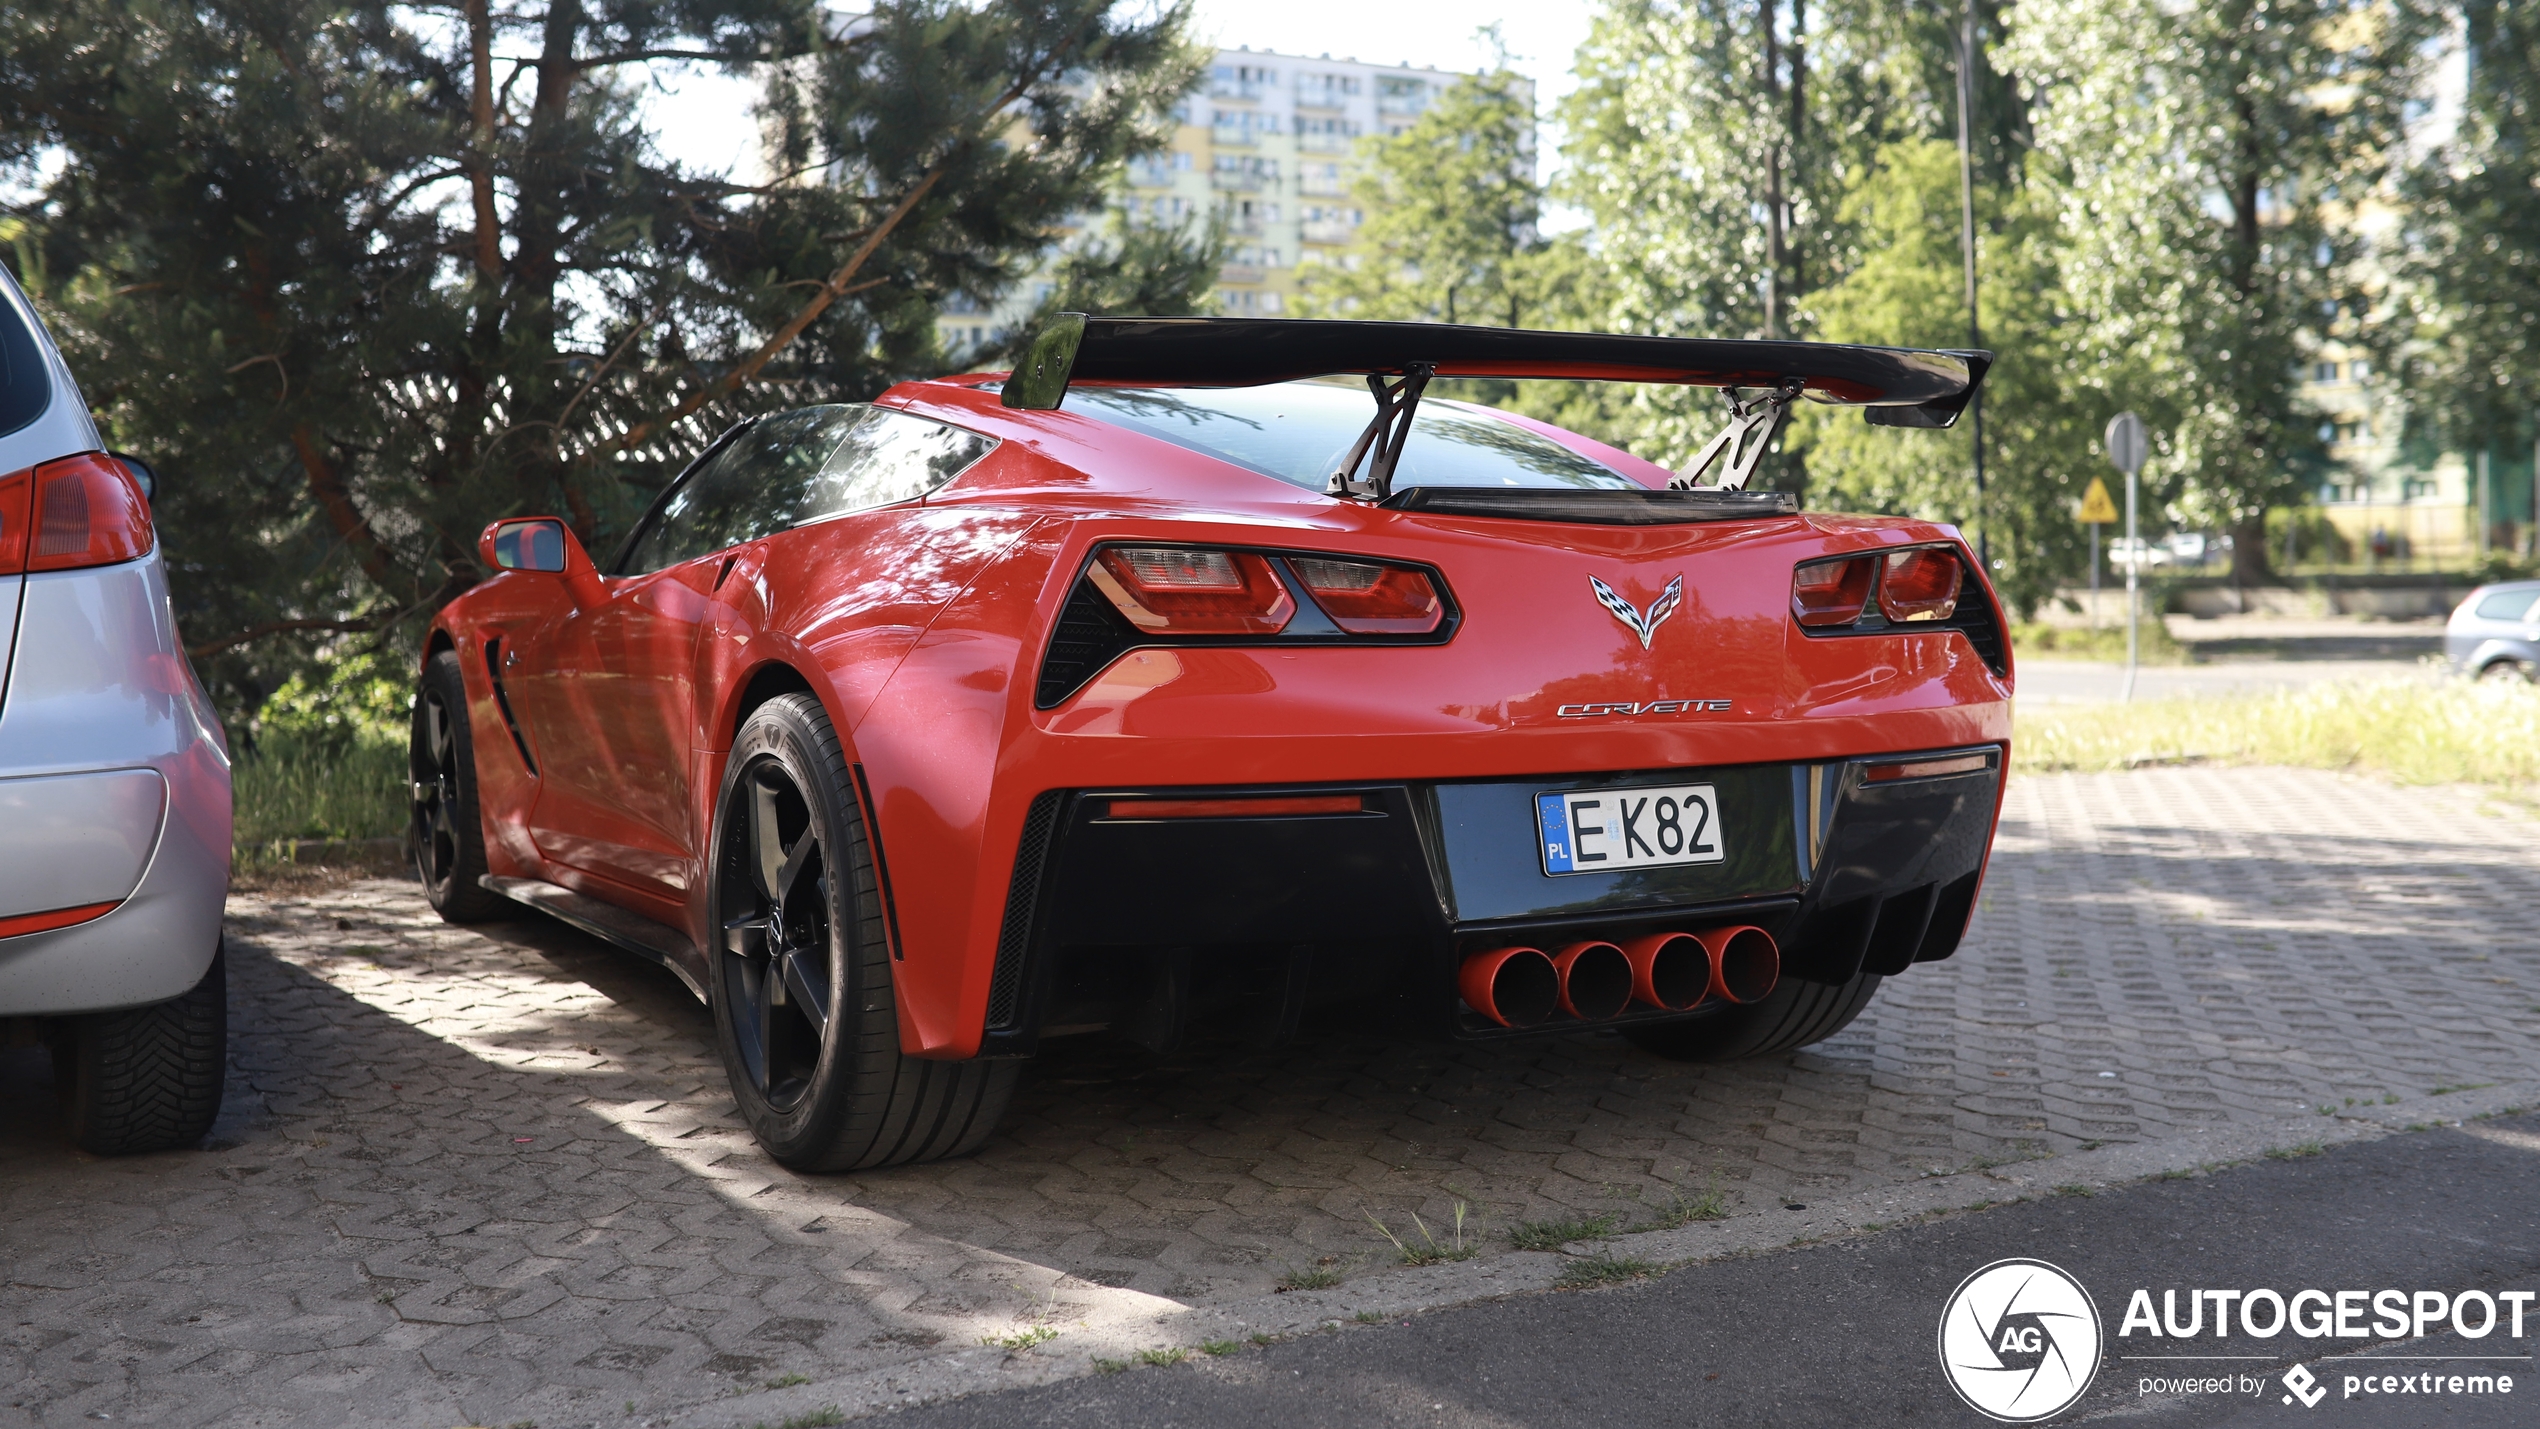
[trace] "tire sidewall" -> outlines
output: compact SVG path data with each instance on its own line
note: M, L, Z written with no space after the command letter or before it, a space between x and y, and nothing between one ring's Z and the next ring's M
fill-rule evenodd
M862 911L847 851L855 817L821 747L831 732L817 726L795 702L781 697L752 713L735 740L716 799L707 872L708 993L718 1048L736 1099L757 1140L781 1163L816 1161L830 1149L849 1110L857 1068L841 1065L856 1055L851 1039L870 999L860 984L854 940ZM820 846L828 903L831 1014L808 1090L791 1108L771 1106L751 1083L733 1027L734 1008L721 930L733 915L724 899L735 803L748 770L769 759L777 763L802 794Z
M475 761L465 688L455 652L444 649L426 664L410 717L409 781L418 781L425 772L426 704L437 696L450 722L454 763L451 816L456 838L450 877L436 884L427 865L427 835L418 827L411 809L407 824L413 867L429 901L436 910L449 911L454 902L466 903L461 885L472 862L481 862L482 830L475 785ZM476 859L470 858L471 848L481 851Z

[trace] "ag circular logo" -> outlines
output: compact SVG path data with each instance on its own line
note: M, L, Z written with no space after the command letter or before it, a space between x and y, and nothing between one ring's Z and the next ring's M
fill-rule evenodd
M1945 1375L1958 1395L1977 1412L2007 1423L2033 1423L2054 1417L2078 1401L2091 1384L2102 1358L2102 1326L2094 1304L2076 1279L2048 1262L2008 1258L1988 1265L1966 1278L1946 1302L1939 1329L1939 1353Z

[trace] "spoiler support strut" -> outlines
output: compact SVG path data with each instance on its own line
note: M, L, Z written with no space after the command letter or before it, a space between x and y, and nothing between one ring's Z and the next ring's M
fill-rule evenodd
M1326 494L1380 502L1389 497L1393 474L1408 437L1420 398L1435 369L1433 363L1415 362L1406 365L1404 375L1389 384L1383 374L1369 374L1366 379L1377 406L1376 413L1330 479ZM1368 475L1362 480L1354 476L1364 459Z
M1728 424L1687 467L1669 481L1669 490L1693 490L1703 474L1725 453L1728 461L1714 489L1743 491L1791 407L1803 391L1805 380L1793 379L1749 401L1741 401L1738 388L1723 389L1731 412Z

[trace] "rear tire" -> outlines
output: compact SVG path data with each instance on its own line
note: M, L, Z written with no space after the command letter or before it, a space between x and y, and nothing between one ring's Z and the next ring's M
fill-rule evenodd
M1624 1026L1624 1035L1642 1049L1671 1060L1716 1063L1789 1053L1828 1039L1844 1029L1865 1009L1883 978L1863 972L1841 986L1786 978L1765 998L1688 1022Z
M414 700L410 740L411 813L408 840L414 867L429 902L445 921L458 925L507 917L516 906L480 885L487 868L467 698L457 653L445 649L427 661Z
M178 997L148 1006L72 1017L55 1044L57 1082L72 1140L83 1150L108 1157L196 1145L215 1121L222 1101L226 1043L225 956L218 950L198 985Z
M2516 682L2533 683L2540 678L2540 667L2533 662L2506 659L2491 662L2479 670L2477 677L2481 682L2506 683Z
M709 989L719 1048L737 1101L757 1140L776 1161L800 1171L844 1171L939 1159L972 1152L996 1128L1018 1077L1019 1063L925 1060L902 1054L884 915L870 849L839 742L818 700L804 693L775 697L752 714L737 736L716 806L709 927L714 930Z

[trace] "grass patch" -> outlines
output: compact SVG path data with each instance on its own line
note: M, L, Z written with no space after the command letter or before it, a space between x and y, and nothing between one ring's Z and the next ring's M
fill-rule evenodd
M2127 652L2122 589L2112 598L2103 596L2103 623L2100 629L2039 624L2013 624L2011 638L2016 661L2033 658L2122 662ZM2148 610L2139 625L2139 662L2143 664L2174 665L2188 663L2188 651L2173 637L2160 617Z
M1555 1283L1559 1288L1578 1289L1623 1282L1643 1278L1654 1273L1659 1268L1651 1262L1635 1258L1600 1255L1575 1259L1566 1265Z
M2492 1083L2482 1083L2478 1084L2451 1084L2439 1085L2431 1089L2430 1095L2443 1095L2472 1090L2484 1089L2497 1085Z
M1611 1235L1622 1222L1620 1214L1608 1213L1594 1216L1521 1222L1509 1233L1515 1249L1531 1251L1557 1251L1563 1246L1576 1241L1599 1239Z
M1468 1259L1478 1253L1478 1247L1467 1243L1465 1232L1468 1204L1460 1199L1454 1205L1450 1240L1445 1243L1438 1242L1415 1211L1411 1216L1420 1242L1415 1244L1395 1234L1370 1212L1367 1217L1376 1230L1395 1248L1401 1265L1417 1267Z
M2052 706L2022 711L2013 767L2030 771L2121 769L2149 758L2191 757L2223 762L2366 771L2405 784L2471 783L2526 790L2540 785L2540 686L2494 682L2389 680L2335 684L2236 698L2186 699L2103 706Z
M251 749L240 749L233 769L235 850L240 861L253 864L269 860L274 843L294 839L368 839L402 835L408 808L408 756L404 732L363 729L267 732Z
M1344 1273L1336 1266L1319 1264L1300 1268L1292 1266L1278 1281L1274 1293L1317 1290L1333 1288L1343 1283Z
M1354 1320L1362 1324L1372 1324L1379 1323L1385 1318L1381 1313L1371 1310L1361 1310L1353 1316Z
M2270 1159L2286 1160L2295 1159L2322 1154L2325 1148L2322 1142L2315 1140L2301 1143L2291 1147L2271 1149L2264 1154Z
M764 1387L768 1389L780 1389L810 1383L810 1376L798 1372L788 1374L766 1381Z
M1006 1336L983 1336L980 1341L982 1345L1004 1349L1011 1352L1024 1352L1058 1337L1059 1332L1054 1328L1044 1325L1036 1325Z
M2090 1187L2076 1183L2057 1186L2054 1192L2057 1196L2087 1198L2093 1197L2095 1193Z
M1180 1347L1141 1349L1135 1356L1137 1363L1157 1367L1165 1367L1180 1364L1189 1358L1190 1350Z
M1654 1208L1651 1218L1637 1229L1644 1230L1676 1229L1691 1223L1726 1220L1729 1214L1726 1194L1720 1187L1715 1172L1706 1188L1700 1195L1689 1198L1680 1190L1671 1192L1667 1204Z
M1097 1372L1105 1375L1114 1374L1127 1370L1130 1366L1129 1361L1097 1356L1090 1361Z
M1203 1352L1213 1357L1223 1357L1238 1353L1243 1347L1243 1342L1235 1339L1204 1340L1200 1347Z

